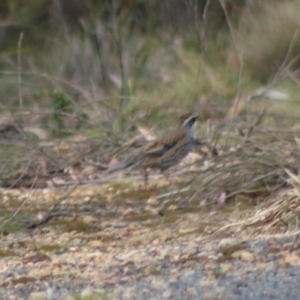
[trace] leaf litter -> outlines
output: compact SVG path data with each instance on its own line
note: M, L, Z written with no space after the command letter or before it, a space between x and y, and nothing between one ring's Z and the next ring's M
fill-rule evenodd
M284 268L288 265L299 266L297 235L293 234L298 228L300 181L297 174L299 151L296 137L300 134L295 130L260 127L262 113L252 127L240 121L233 125L240 130L229 136L224 130L226 124L219 124L205 141L205 154L202 150L203 143L196 146L197 157L192 162L192 168L188 167L189 161L174 172L175 184L171 186L161 180L160 175L154 173L150 188L146 189L141 186L138 173L131 171L121 177L116 176L107 181L94 182L86 177L84 185L78 174L62 174L62 185L37 188L24 189L9 187L1 193L1 204L4 210L1 216L1 253L0 268L1 296L24 293L28 295L37 290L46 290L47 283L52 282L50 289L54 295L70 294L68 290L82 291L90 287L93 295L101 294L103 298L116 299L123 294L119 288L121 283L131 288L126 290L129 295L137 292L136 282L147 282L167 297L171 297L173 292L169 281L163 283L158 279L168 275L171 281L181 279L183 284L189 276L201 281L201 285L209 289L225 276L243 268L250 270L273 267L264 259L272 253L272 261ZM78 160L75 168L85 167L86 162ZM190 295L201 293L196 289L190 289ZM204 289L203 300L211 294ZM281 249L293 249L293 255ZM150 291L142 284L143 289L150 295ZM13 231L13 223L20 228ZM21 211L12 216L19 206ZM227 244L222 244L225 238L229 239ZM54 286L63 288L58 292ZM272 119L272 115L267 115L266 119ZM222 291L217 289L215 296Z

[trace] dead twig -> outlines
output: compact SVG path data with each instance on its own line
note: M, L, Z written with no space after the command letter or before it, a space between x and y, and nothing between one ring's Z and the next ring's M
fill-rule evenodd
M246 131L245 136L244 134L243 144L249 140L249 138L251 135L254 129L255 128L260 124L261 124L262 121L266 111L265 108L264 108L253 123L249 125L249 126Z
M4 193L6 191L10 189L16 185L27 173L27 171L29 167L31 162L29 162L24 171L16 180L2 191L1 190L0 195ZM1 177L0 179L1 181Z
M36 181L38 177L38 174L39 168L37 168L36 173L36 175L33 181L29 191L25 199L18 209L16 210L12 216L3 223L0 227L0 229L2 228L12 220L20 211L24 206L29 198L29 197L31 194Z
M77 215L75 213L66 211L69 205L69 201L67 199L66 203L61 207L59 207L62 201L66 200L70 195L79 185L79 182L78 184L74 186L68 191L58 200L56 202L50 210L42 216L39 220L33 221L26 225L26 228L31 229L46 223L52 219L52 218L61 217L73 217Z
M22 112L23 108L23 103L22 88L22 84L21 67L21 48L24 35L24 34L25 33L21 32L18 43L18 70L17 68L18 76L18 89L19 103L20 109Z
M48 212L39 220L35 221L34 221L27 225L26 226L27 229L33 229L50 221L51 219L59 217L74 217L75 215L74 213L66 211L60 211L62 210L56 211L52 210Z

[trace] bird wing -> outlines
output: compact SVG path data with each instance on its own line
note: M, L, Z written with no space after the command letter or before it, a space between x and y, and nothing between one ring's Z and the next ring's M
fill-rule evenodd
M150 143L144 146L143 152L147 155L159 156L162 155L168 151L172 148L177 144L177 140L173 140L168 142L156 141Z

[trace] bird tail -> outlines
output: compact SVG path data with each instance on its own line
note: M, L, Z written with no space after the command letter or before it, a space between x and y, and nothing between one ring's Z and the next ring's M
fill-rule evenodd
M122 161L111 166L104 172L107 173L108 173L108 174L116 171L124 169L130 166L129 165L125 160L123 161Z
M113 165L104 172L108 174L116 171L125 169L130 167L134 167L138 165L142 162L142 158L140 155L140 153L135 153L135 155L132 155L127 157L122 161Z

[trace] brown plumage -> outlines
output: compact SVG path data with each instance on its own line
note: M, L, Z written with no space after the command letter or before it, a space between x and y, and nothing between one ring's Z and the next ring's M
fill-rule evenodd
M164 175L164 171L180 162L192 149L194 142L194 137L193 126L198 116L192 115L185 115L180 118L180 126L172 133L164 137L160 138L148 143L142 147L136 150L119 163L112 166L105 172L108 173L128 168L143 169L145 176L145 184L147 184L148 175L147 170L149 168L159 169Z

